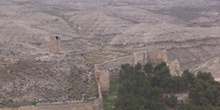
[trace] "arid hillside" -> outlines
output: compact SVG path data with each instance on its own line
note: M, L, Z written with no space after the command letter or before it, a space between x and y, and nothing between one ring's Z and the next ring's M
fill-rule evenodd
M169 63L173 59L178 59L182 70L187 69L194 71L204 70L205 71L211 71L216 78L220 78L218 67L220 60L220 2L217 0L197 0L193 1L189 0L172 1L168 0L95 0L43 0L28 1L26 0L0 0L0 58L2 67L0 75L0 101L4 104L11 99L17 99L14 101L19 101L24 100L27 96L31 100L46 102L77 100L84 98L86 101L97 96L94 83L94 79L89 79L92 67L91 65L131 54L134 52L145 50L168 50ZM51 36L59 36L61 39L61 47L59 55L63 57L56 58L52 58L49 53L49 44ZM48 59L44 61L35 60L40 57ZM14 87L22 87L22 90L18 89ZM64 92L67 88L70 92ZM43 91L40 94L36 91ZM50 91L45 89L50 87ZM39 81L43 83L35 83ZM87 96L82 94L90 94ZM60 94L54 92L59 92Z

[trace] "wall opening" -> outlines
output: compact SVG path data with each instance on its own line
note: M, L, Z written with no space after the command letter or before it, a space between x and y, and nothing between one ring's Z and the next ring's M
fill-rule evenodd
M57 39L55 40L59 40L59 37L58 36L54 37Z

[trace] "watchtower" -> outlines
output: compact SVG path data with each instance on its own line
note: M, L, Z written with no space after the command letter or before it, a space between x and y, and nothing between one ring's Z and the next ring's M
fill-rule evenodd
M55 54L59 52L60 48L60 41L61 41L60 37L56 36L52 36L51 38L50 36L50 53L51 53Z

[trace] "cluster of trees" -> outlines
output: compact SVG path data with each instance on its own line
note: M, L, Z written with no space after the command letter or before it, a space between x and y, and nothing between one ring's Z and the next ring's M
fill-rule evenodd
M173 108L181 110L213 110L217 109L220 104L220 83L216 82L210 73L198 72L197 76L187 70L183 72L182 76L171 76L169 68L164 61L161 64L155 65L151 63L148 63L143 66L140 63L134 66L127 64L122 65L121 68L119 80L119 86L117 98L115 102L115 109L118 110L165 110L169 108ZM177 100L175 94L181 92L189 92L188 102L182 102Z
M214 81L214 79L211 74L212 73L198 72L198 73L196 77L193 77L191 73L189 71L185 71L185 75L191 79L189 97L189 101L186 103L180 105L181 110L217 110L215 109L220 110L220 85L218 82Z

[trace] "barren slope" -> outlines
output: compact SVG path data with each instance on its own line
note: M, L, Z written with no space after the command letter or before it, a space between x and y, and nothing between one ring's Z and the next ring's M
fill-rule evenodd
M92 65L85 65L85 63L80 56L71 59L67 57L62 56L56 57L40 57L22 60L21 59L12 64L1 64L0 79L0 107L8 106L11 107L15 107L21 105L32 104L35 100L38 104L41 103L51 103L55 104L76 103L92 101L97 98L98 95L96 82L92 73Z
M96 96L94 84L94 80L89 79L89 72L91 68L88 64L101 62L130 54L135 51L150 49L156 50L159 49L164 49L168 50L169 56L169 60L177 59L180 61L182 69L189 69L195 71L201 70L212 71L216 78L219 78L218 66L220 55L220 6L218 1L195 0L190 4L201 4L197 5L191 5L186 1L175 2L155 0L156 1L142 0L121 0L109 1L107 2L100 0L93 2L74 0L74 2L57 0L55 3L49 0L45 3L41 2L0 2L0 54L2 63L11 59L21 59L16 62L11 61L12 64L2 64L0 83L1 100L3 104L10 99L16 99L17 101L26 100L27 96L31 101L36 100L42 102L52 102L72 100L80 100L84 97L86 100ZM29 58L41 56L49 57L49 38L56 35L61 37L61 50L60 55L66 56L59 60L55 59L51 59L47 61L37 61ZM80 62L81 68L78 63L75 62ZM183 3L185 5L178 6Z

